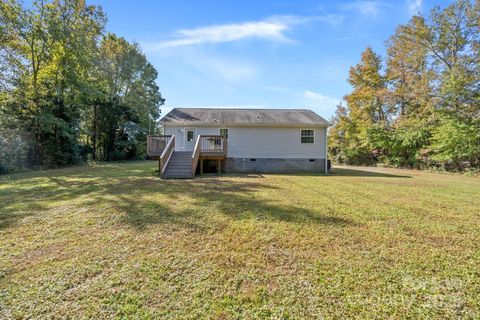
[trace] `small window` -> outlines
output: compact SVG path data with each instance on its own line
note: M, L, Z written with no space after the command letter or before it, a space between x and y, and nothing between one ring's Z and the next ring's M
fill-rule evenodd
M187 133L187 140L188 142L193 141L194 137L194 131L190 130L188 130Z
M314 130L301 130L301 143L314 143Z
M220 136L225 137L223 138L228 139L228 129L226 128L220 128Z

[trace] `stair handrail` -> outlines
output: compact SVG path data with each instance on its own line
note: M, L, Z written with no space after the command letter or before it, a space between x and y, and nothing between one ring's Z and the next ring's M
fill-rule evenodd
M160 175L164 175L163 174L174 150L175 144L175 135L172 135L161 155L159 159L159 171Z
M198 135L194 150L192 154L192 175L194 178L198 162L199 161L201 148L200 147L201 135Z

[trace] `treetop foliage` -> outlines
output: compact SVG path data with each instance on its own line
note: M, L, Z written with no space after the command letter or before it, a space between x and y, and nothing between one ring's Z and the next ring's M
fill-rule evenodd
M350 69L348 81L353 87L353 91L345 96L346 106L338 106L330 133L330 152L335 161L342 163L367 165L374 164L414 167L427 167L434 166L460 170L466 166L480 167L480 1L458 0L444 9L434 8L428 17L415 16L405 25L401 25L386 43L387 53L383 63L380 57L369 47L362 53L360 63Z

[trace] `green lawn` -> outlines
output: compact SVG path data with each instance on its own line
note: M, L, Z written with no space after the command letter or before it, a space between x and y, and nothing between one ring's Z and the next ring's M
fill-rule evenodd
M0 318L172 318L252 319L257 318L289 319L330 318L480 318L480 178L457 175L386 169L335 169L332 175L233 175L211 176L189 180L161 180L155 175L156 162L134 162L97 165L27 173L0 177Z

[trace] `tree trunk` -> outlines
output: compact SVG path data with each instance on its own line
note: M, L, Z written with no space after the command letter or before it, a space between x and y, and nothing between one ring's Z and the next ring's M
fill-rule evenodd
M97 158L97 104L94 104L93 126L92 142L93 154L93 160L96 160Z

